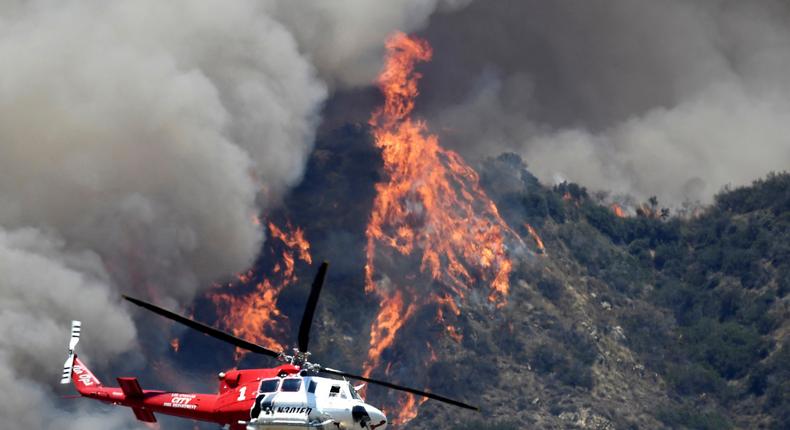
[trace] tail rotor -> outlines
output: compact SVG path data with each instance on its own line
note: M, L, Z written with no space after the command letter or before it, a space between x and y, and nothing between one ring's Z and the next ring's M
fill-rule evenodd
M66 384L70 383L75 357L75 349L79 341L81 333L81 321L72 321L71 326L71 336L68 349L68 356L64 364L63 373L61 381L61 384Z

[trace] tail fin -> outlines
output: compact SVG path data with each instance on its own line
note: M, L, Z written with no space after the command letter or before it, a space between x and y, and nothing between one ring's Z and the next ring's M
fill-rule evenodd
M75 350L80 338L81 332L81 321L72 321L71 330L71 337L69 343L69 347L68 356L64 364L62 379L60 384L67 384L72 381L80 394L87 394L102 386L101 382L94 375L77 356Z
M79 341L81 332L81 321L72 321L71 326L71 337L69 343L69 347L68 356L64 364L63 373L61 381L61 384L68 384L71 380L75 357L75 349Z
M76 388L81 394L84 394L96 391L95 389L103 386L101 382L79 358L75 356L74 358L73 375L73 381Z

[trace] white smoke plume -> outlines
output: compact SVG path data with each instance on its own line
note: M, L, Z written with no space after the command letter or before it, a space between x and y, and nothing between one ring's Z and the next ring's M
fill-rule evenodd
M790 67L790 4L776 0L702 0L698 1L604 0L591 2L522 0L477 1L458 13L436 17L424 34L435 46L435 61L425 67L423 112L438 129L446 132L445 144L454 145L468 156L497 154L504 150L519 152L539 177L550 184L555 177L563 177L591 188L629 194L642 200L656 194L661 203L674 206L686 201L708 202L724 185L743 185L773 170L783 170L790 166Z
M435 8L462 6L460 1L404 1L379 4L357 1L330 3L278 1L196 1L0 0L0 301L0 390L6 394L0 405L0 427L26 429L118 429L139 427L128 410L97 409L93 403L62 403L55 399L64 392L55 386L64 357L70 319L84 320L84 338L79 347L88 364L102 370L136 344L134 323L119 299L120 291L150 298L173 308L183 306L213 281L248 267L260 249L262 234L252 219L300 179L329 87L363 85L375 76L384 39L394 29L412 30L424 25Z
M67 335L63 329L64 321L79 315L92 330L86 332L83 351L98 365L109 357L129 348L133 342L135 331L130 317L117 309L117 304L108 287L108 278L97 255L90 252L69 252L65 250L63 241L46 236L33 229L27 228L8 233L0 230L0 272L4 276L0 286L0 323L3 327L3 335L0 339L0 386L6 394L0 405L0 424L5 428L44 429L48 428L111 428L121 428L118 415L106 416L105 424L86 427L79 424L94 417L90 414L63 411L55 412L47 386L55 383L54 370L62 364L64 343Z

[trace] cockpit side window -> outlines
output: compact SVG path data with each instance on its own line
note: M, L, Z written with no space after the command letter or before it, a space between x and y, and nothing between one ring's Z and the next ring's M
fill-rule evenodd
M333 385L330 389L329 395L330 399L332 397L339 397L341 387L338 385Z
M310 380L308 385L308 389L307 392L310 393L315 393L317 386L317 382L314 380Z
M259 392L262 393L269 393L276 392L279 384L280 379L268 379L262 381L260 385Z
M286 392L295 392L299 391L301 386L302 380L297 378L287 378L289 379L284 379L281 387L281 391Z

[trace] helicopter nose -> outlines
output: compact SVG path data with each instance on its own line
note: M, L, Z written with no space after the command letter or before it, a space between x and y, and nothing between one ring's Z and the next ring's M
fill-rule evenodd
M386 416L383 412L376 408L370 405L366 405L366 409L371 419L370 422L370 428L377 430L382 430L386 429L387 425L387 420Z

